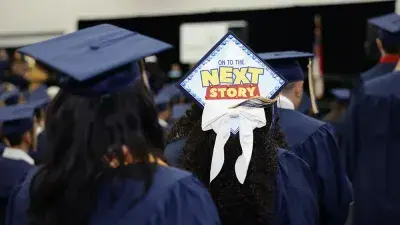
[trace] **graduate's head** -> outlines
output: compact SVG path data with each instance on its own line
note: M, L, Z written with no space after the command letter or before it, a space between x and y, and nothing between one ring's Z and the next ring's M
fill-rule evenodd
M210 52L185 76L179 81L179 86L187 96L197 102L173 127L168 137L170 141L187 137L180 159L180 164L183 168L192 172L207 186L219 210L219 214L223 224L272 224L274 203L275 185L275 177L277 169L277 158L276 151L279 146L285 145L285 141L277 125L277 116L275 103L277 94L285 85L285 80L273 71L246 46L229 32Z
M400 19L400 16L395 13L391 13L381 16L372 18L368 20L369 23L378 28L377 33L376 44L382 55L387 54L400 54L400 27L399 23Z
M263 59L274 69L288 81L288 84L282 90L281 94L289 99L294 105L295 109L299 108L301 104L303 96L303 87L304 81L307 77L304 73L302 68L299 62L300 59L306 59L314 56L310 53L301 52L293 51L284 51L282 52L277 52L259 53L260 57ZM308 79L309 77L310 87L312 87L312 83L311 79L313 79L309 70ZM314 98L311 100L315 103ZM312 88L310 88L310 92L312 92Z
M31 149L36 147L35 136L35 129L36 125L34 117L34 112L35 104L26 104L22 105L9 106L0 108L0 120L3 122L1 127L3 136L3 142L13 148L19 149L27 152Z
M47 93L47 87L43 85L36 87L36 89L28 91L30 92L26 94L26 97L25 102L29 103L33 102L37 102L37 106L35 109L35 118L37 123L36 130L36 134L38 135L43 131L45 122L45 112L49 102L51 100Z
M148 88L148 82L142 58L170 49L170 45L143 35L110 25L99 25L57 38L22 48L20 52L31 56L56 74L60 90L47 108L45 129L46 147L44 154L44 165L37 174L33 182L36 188L33 190L29 212L30 219L36 224L88 224L91 213L95 206L100 181L121 176L130 176L131 165L124 165L113 169L105 159L109 156L123 158L123 149L128 150L133 159L144 164L143 179L150 186L154 167L153 163L149 162L149 152L160 152L163 147L163 133L158 123L156 110Z

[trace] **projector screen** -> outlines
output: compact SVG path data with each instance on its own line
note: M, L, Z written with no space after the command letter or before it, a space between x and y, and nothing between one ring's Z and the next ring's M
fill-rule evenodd
M248 36L247 21L224 21L222 22L212 22L190 23L185 23L180 26L180 62L182 63L193 64L198 62L222 37L230 30L240 39L247 44Z

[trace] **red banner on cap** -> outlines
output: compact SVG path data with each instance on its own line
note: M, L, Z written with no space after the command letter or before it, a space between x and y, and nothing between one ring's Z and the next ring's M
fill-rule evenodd
M254 84L243 84L239 85L216 85L207 87L205 99L209 100L233 99L248 99L254 97L260 96L258 85Z

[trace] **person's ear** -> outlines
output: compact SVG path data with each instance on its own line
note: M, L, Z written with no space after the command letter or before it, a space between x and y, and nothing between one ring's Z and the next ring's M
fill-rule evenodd
M23 137L24 142L28 144L28 146L32 146L33 145L33 141L34 137L33 138L32 132L28 131L27 133L26 131Z
M380 51L382 52L383 48L383 46L382 41L378 38L377 37L376 42L377 46Z
M145 66L144 60L141 60L140 62L141 74L143 82L147 90L149 91L151 90L150 87L149 78L148 80L147 72Z
M293 88L295 96L301 98L303 93L303 85L304 81L298 81L297 83L296 81Z

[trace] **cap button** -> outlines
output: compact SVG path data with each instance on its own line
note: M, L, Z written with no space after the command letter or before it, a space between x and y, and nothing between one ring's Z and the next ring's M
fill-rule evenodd
M97 50L101 47L98 45L90 45L90 49L93 50Z

